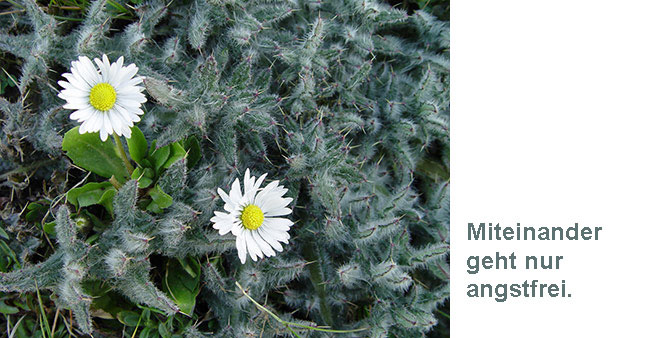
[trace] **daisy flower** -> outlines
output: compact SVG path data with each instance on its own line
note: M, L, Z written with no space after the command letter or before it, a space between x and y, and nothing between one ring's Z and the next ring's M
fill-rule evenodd
M99 71L87 56L80 56L78 60L71 62L71 73L66 73L62 75L68 81L58 81L59 86L65 88L57 95L68 102L63 107L67 109L75 110L69 117L82 123L79 129L79 134L99 132L102 141L106 141L109 134L123 135L129 139L131 135L131 128L134 122L138 122L143 112L140 108L141 104L146 102L146 97L142 92L145 88L137 85L143 81L142 77L134 77L139 68L133 64L123 67L124 60L121 56L116 62L111 63L105 54L101 60L95 57L94 61Z
M287 207L294 199L281 197L289 190L280 185L278 180L273 181L260 190L260 186L267 174L262 175L258 180L251 176L248 168L244 176L244 190L242 194L238 177L234 182L228 195L220 187L217 192L225 203L224 208L226 212L214 212L215 216L211 218L214 229L219 230L219 235L225 235L230 232L236 237L236 246L241 264L245 263L248 253L254 262L259 258L275 256L276 252L283 252L280 242L287 244L290 237L288 231L294 223L288 219L277 216L289 215L293 211Z

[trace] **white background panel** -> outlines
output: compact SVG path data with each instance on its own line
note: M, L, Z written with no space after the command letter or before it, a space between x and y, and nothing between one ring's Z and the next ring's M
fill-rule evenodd
M648 292L649 224L647 212L649 205L649 14L649 1L520 1L452 1L451 22L451 190L452 255L451 260L451 330L453 337L646 337ZM467 222L492 222L510 226L570 226L577 222L583 226L603 226L600 241L467 241ZM527 279L561 283L564 278L572 298L511 298L501 304L491 298L471 299L465 294L469 283L520 283ZM514 250L519 257L517 270L484 270L476 275L467 274L466 260L469 255L494 255L496 251L509 255ZM526 255L564 255L560 270L547 271L524 270L524 259Z

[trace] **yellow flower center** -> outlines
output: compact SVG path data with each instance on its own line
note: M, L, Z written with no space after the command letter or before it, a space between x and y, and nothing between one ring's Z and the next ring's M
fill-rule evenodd
M100 83L91 88L89 100L91 105L98 110L102 111L106 111L112 108L116 101L116 92L114 88L110 84L106 83Z
M245 228L250 230L254 230L258 228L262 225L264 219L264 215L261 209L254 205L250 204L244 208L241 214L240 218Z

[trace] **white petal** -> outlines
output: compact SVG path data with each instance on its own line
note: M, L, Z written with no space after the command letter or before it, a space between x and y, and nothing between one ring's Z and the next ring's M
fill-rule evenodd
M139 108L141 105L141 103L136 100L133 100L125 98L120 97L119 100L120 105L126 108Z
M121 65L117 65L119 64L116 62L111 64L110 63L109 71L108 82L111 83L115 78L121 69Z
M118 101L123 100L129 104L135 102L138 108L142 103L146 102L146 98L144 94L137 92L129 91L131 92L120 91L116 91Z
M267 175L267 173L265 173L258 178L260 179L257 179L253 187L253 191L257 192L261 184Z
M135 112L131 112L131 120L134 122L139 122L141 120L139 116L137 115L137 111Z
M119 117L119 119L122 123L123 124L128 126L131 127L133 126L133 122L131 118L130 119L130 114L121 107L118 107L116 104L111 110L111 114L113 114Z
M146 95L142 92L144 88L139 86L122 86L120 87L115 87L116 92L118 95L125 96L131 96L140 98Z
M102 127L100 130L100 137L102 141L106 141L108 137L108 134L105 128Z
M126 109L117 104L114 106L114 110L122 117L122 119L129 122L129 127L132 127L134 122L132 117Z
M270 183L265 187L256 195L255 202L256 205L260 205L259 204L257 201L261 200L262 198L277 187L279 183L279 181L275 180L277 181L273 181Z
M240 221L235 220L233 223L233 226L231 230L232 234L236 236L242 236L242 233L247 230L242 226Z
M143 82L143 78L141 77L135 77L127 81L122 81L120 85L119 86L120 88L124 86L135 86ZM135 87L139 89L145 89L142 87Z
M229 196L231 201L236 204L239 204L242 197L239 180L237 177L233 183L230 192Z
M282 216L290 214L292 211L291 209L287 208L279 208L281 209L277 209L270 211L269 211L264 215L265 217Z
M82 93L79 93L82 95L69 95L69 92L65 91L61 92L59 97L63 98L64 99L69 103L84 104L89 104L89 96L87 96Z
M133 76L137 73L138 69L135 64L131 64L126 67L120 68L118 72L117 72L112 80L112 84L116 87L123 87L124 85L135 84L139 84L141 81L141 79L135 78L140 81L133 81Z
M275 253L269 244L259 235L258 231L254 230L255 231L251 231L252 238L253 238L265 256L270 257L275 256Z
M90 107L86 107L88 108L81 109L76 111L69 116L73 120L81 121L81 122L86 120L91 117L94 110Z
M246 249L246 245L245 240L243 236L237 236L236 239L236 245L238 256L243 265L246 261L247 252Z
M235 205L231 200L227 194L220 188L219 189L218 187L217 192L223 201L226 203L226 208L229 204L232 208L232 206L236 206ZM227 211L227 208L226 209Z
M59 85L65 89L74 89L76 88L69 83L70 82L60 80L60 81L57 82Z
M95 114L93 114L92 121L92 122L89 126L88 132L95 132L100 131L101 128L103 123L103 112L101 112L97 110L95 110Z
M78 64L77 62L79 73L82 77L91 87L100 82L100 77L96 69L89 58L84 56L80 56Z
M112 125L110 120L109 115L107 112L104 112L103 117L103 125L105 129L108 134L113 134L114 129L113 131Z
M131 137L131 127L125 125L123 128L122 132L125 138L130 139Z
M111 113L109 112L105 115L107 115L111 126L114 132L119 136L121 136L122 132L122 122L120 121L117 113Z
M89 93L87 92L76 89L66 89L61 91L57 96L65 100L72 99L82 99L89 103Z
M214 217L230 220L232 218L230 214L222 212L216 211L214 211Z
M288 240L290 236L287 231L282 231L276 230L267 226L263 226L267 236L280 242L282 242L288 244Z
M264 197L256 199L257 204L264 213L268 213L280 209L287 207L293 200L292 198L284 198L273 195L274 196L265 195Z
M68 83L77 89L89 93L92 87L85 81L82 79L78 78L72 73L65 73L61 75L68 80Z
M225 235L231 231L234 225L231 221L229 222L224 222L220 223L220 228L218 228L219 232L219 235L223 236L224 235ZM214 224L215 230L217 226L217 223Z
M88 107L88 103L87 102L72 100L73 101L68 101L63 107L63 108L72 110L76 110L83 109Z
M96 112L93 108L90 113L90 115L81 125L79 129L79 133L82 134L87 132L94 122Z
M261 250L257 244L252 237L251 231L244 231L245 239L249 254L250 254L253 261L257 261L257 258L263 258L263 255Z
M102 57L103 68L102 69L102 76L105 82L109 83L110 79L110 69L111 65L109 60L106 54L103 54Z
M252 193L252 189L254 185L254 177L251 178L249 169L246 169L244 176L244 195L250 198L250 194Z
M80 134L84 134L84 133L88 132L88 129L92 122L92 115L94 115L94 112L93 112L90 118L81 124L79 131Z
M269 233L264 226L261 227L256 230L258 231L260 235L266 242L272 246L274 250L278 252L282 252L283 250L282 246L281 245L278 240L272 235L274 234Z
M94 58L94 61L97 66L99 69L100 76L101 78L101 82L107 82L107 71L105 68L105 66L102 60L98 58Z
M62 94L62 96L77 97L88 97L89 95L90 88L88 87L79 88L75 86L71 83L66 81L58 81L59 85L64 88L59 94Z
M213 229L219 230L219 235L224 235L230 232L234 226L234 222L230 214L219 212L214 212L215 216L210 219L213 223Z
M264 222L269 228L274 229L278 231L289 231L291 225L292 227L293 223L293 222L285 218L266 218L265 217Z
M109 115L113 124L113 128L117 130L116 128L118 128L121 134L127 135L126 134L130 135L130 127L134 124L128 119L124 118L120 112L116 109L112 109L109 111Z

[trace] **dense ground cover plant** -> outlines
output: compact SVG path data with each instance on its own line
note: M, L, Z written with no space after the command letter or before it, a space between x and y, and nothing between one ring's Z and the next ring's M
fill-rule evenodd
M448 24L423 11L406 11L375 1L214 1L132 2L98 1L86 4L84 15L46 12L38 3L27 0L14 4L15 13L0 16L0 48L12 63L6 65L6 92L0 100L1 207L0 310L16 335L61 336L91 333L95 336L186 337L311 336L407 337L437 334L445 329L439 322L448 306L448 83ZM120 138L103 142L97 132L81 134L59 95L61 77L79 57L100 58L104 55L138 65L148 99L142 117L121 149ZM267 182L278 179L286 190L291 223L289 240L275 256L241 262L235 236L213 228L214 211L223 211L225 202L219 188L227 192L249 167L253 177L268 173ZM116 149L128 150L122 157Z

